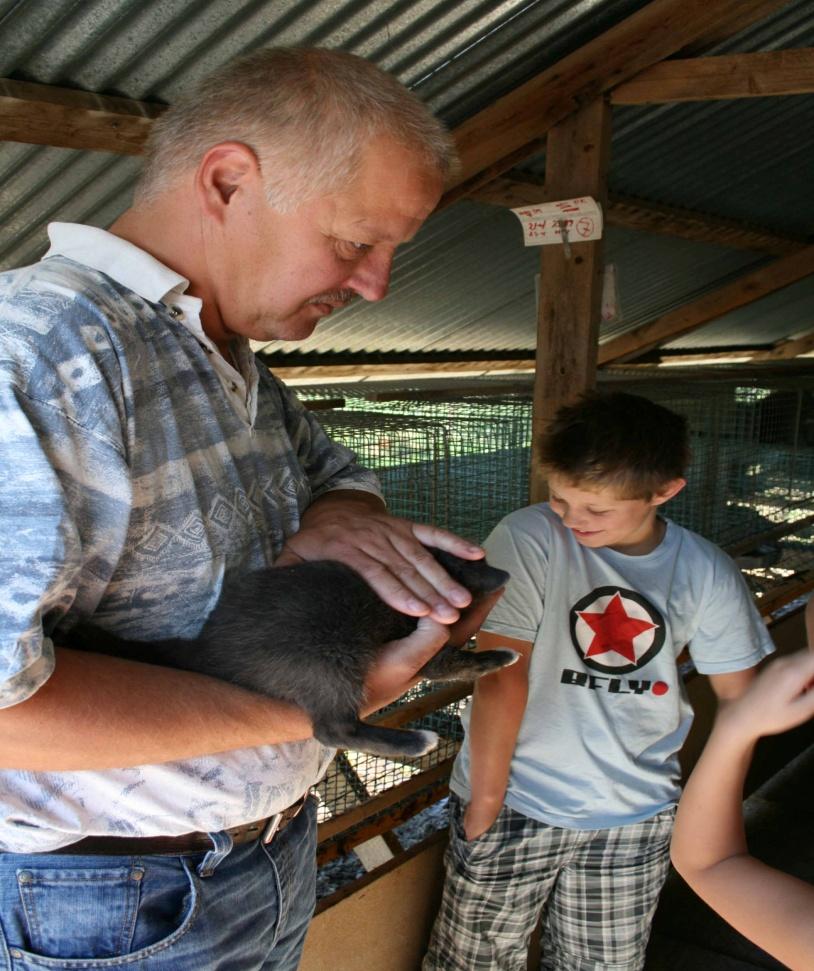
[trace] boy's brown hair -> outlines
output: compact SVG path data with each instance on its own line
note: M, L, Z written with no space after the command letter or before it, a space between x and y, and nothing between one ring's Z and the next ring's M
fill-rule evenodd
M545 472L565 477L575 485L587 488L614 488L620 498L649 500L668 483L683 476L690 457L687 422L684 417L642 396L620 392L591 391L583 394L576 402L561 407L543 435L541 445L541 460Z

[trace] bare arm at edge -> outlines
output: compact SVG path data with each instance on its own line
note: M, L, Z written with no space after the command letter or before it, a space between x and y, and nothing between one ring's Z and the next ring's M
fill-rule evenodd
M680 800L670 854L677 870L701 898L736 929L795 971L805 971L814 965L814 886L756 860L748 853L743 820L743 784L758 737L785 731L814 716L814 656L805 650L797 655L770 662L741 698L724 705Z

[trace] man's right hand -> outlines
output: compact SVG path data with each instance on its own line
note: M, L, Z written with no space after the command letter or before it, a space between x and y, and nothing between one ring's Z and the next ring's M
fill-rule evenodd
M444 645L449 637L449 628L427 617L419 618L417 629L407 637L385 644L376 662L368 673L365 682L365 692L366 702L363 709L364 716L392 702L420 680L417 676L418 672Z

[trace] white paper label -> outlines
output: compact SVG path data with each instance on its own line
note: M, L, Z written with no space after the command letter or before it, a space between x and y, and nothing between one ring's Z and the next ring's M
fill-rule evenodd
M523 228L525 246L583 242L601 238L603 225L601 206L591 196L515 208L511 210L520 221Z

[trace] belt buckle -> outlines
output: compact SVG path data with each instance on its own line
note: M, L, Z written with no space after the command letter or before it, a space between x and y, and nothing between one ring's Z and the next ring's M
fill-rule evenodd
M272 841L278 830L283 816L283 812L279 812L271 817L262 834L260 840L263 845L267 845Z
M260 838L262 844L267 845L271 842L278 831L284 819L289 821L297 816L302 810L313 790L309 787L298 801L270 818Z

